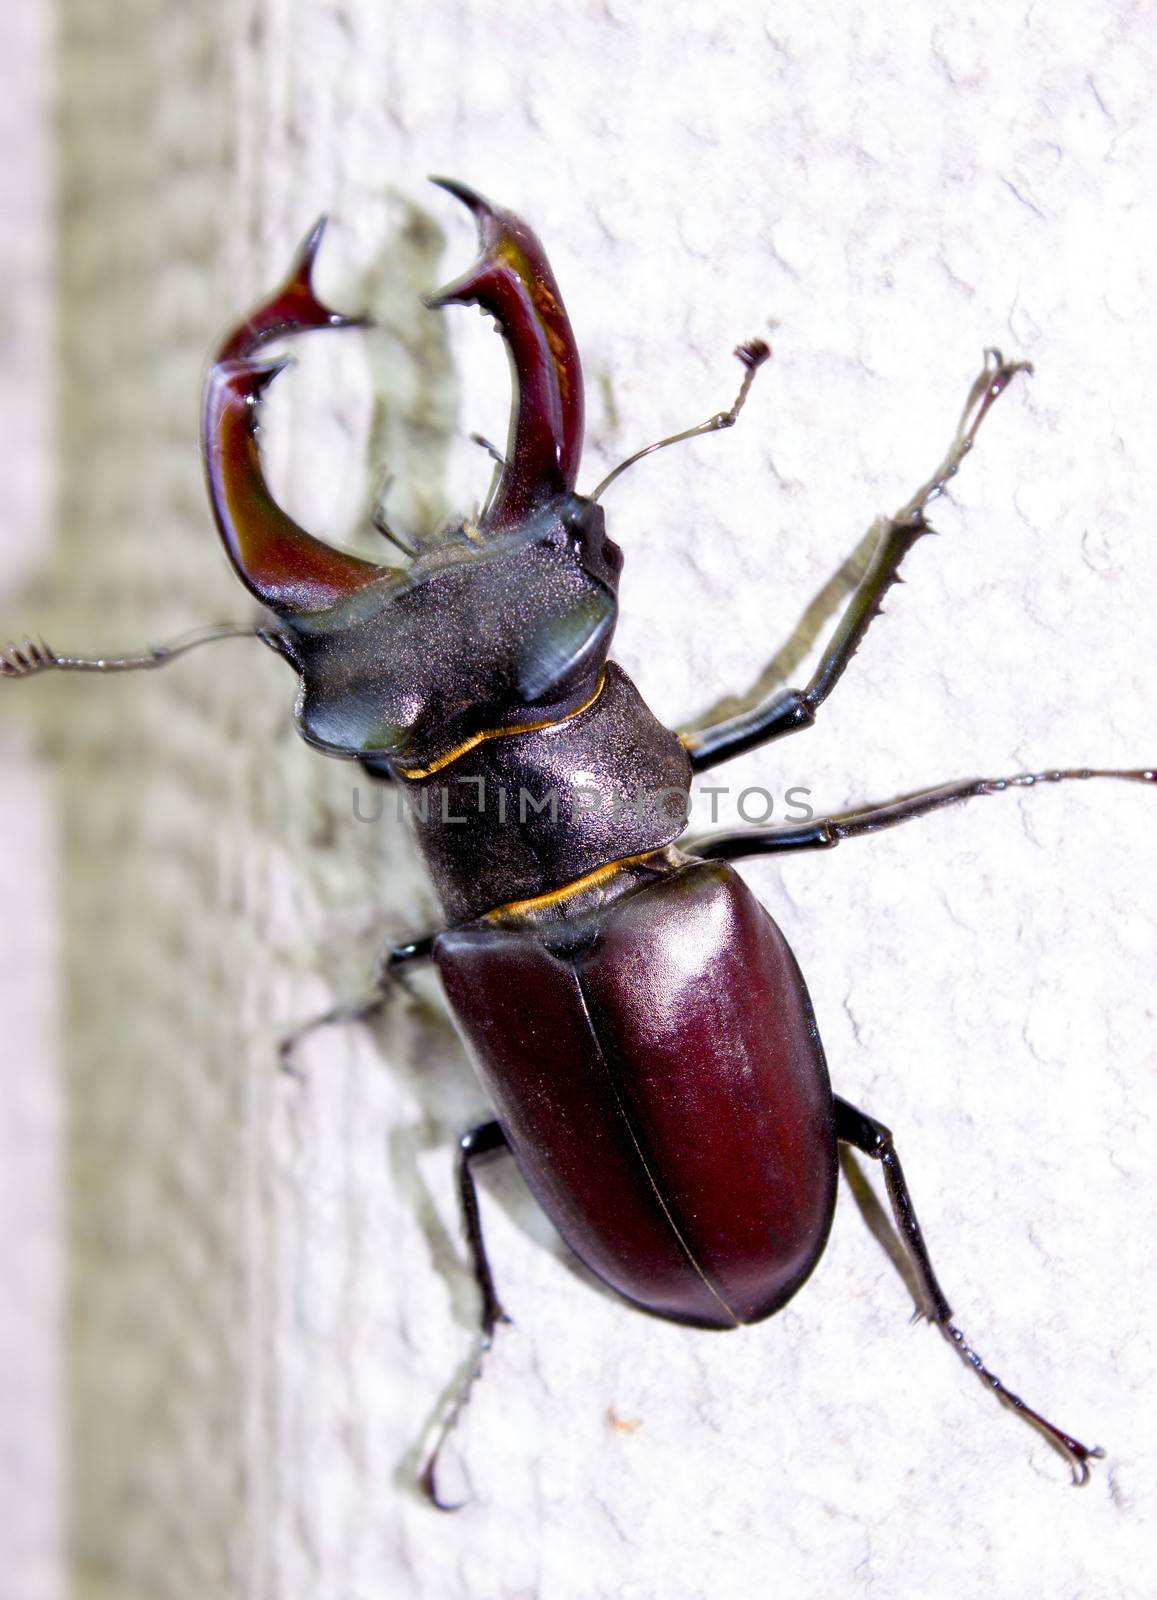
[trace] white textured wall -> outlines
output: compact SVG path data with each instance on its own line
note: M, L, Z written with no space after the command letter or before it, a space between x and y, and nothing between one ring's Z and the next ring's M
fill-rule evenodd
M847 1200L816 1279L774 1323L725 1338L665 1327L612 1302L571 1266L511 1172L491 1168L482 1204L503 1296L513 1316L461 1434L458 1463L476 1498L456 1519L437 1518L410 1487L421 1435L468 1344L475 1305L450 1189L453 1134L485 1110L451 1033L430 1007L407 1006L377 1033L316 1039L304 1087L277 1079L272 1043L285 1023L358 986L380 941L427 928L433 907L398 830L351 820L349 769L317 760L292 735L290 678L275 659L241 642L140 679L0 685L6 740L37 729L59 775L59 836L12 822L2 842L19 864L59 849L60 1071L68 1138L53 1142L51 1109L19 1144L44 1193L49 1236L36 1250L3 1188L16 1258L49 1283L4 1341L42 1359L35 1419L52 1509L68 1461L76 1596L307 1600L496 1596L559 1600L882 1594L1148 1595L1154 1497L1154 793L1107 786L1005 798L748 876L792 938L808 975L838 1090L892 1123L939 1270L966 1328L1003 1377L1109 1456L1079 1497L1053 1454L987 1398L928 1329L906 1327L906 1294ZM466 432L504 433L507 383L501 349L477 316L425 314L414 296L472 259L469 220L421 178L448 171L525 213L546 240L584 352L591 401L586 483L639 443L703 417L731 396L737 339L769 334L777 352L737 430L649 461L612 490L607 508L627 557L619 657L659 713L678 720L752 679L876 512L898 505L937 457L986 342L1034 359L1038 375L1008 397L815 732L735 765L738 782L810 786L819 809L962 775L1057 763L1153 763L1153 363L1146 327L1154 223L1153 25L1132 6L879 8L405 3L62 4L59 11L57 545L25 506L24 549L43 539L52 598L38 598L9 557L4 617L78 649L130 644L239 608L202 503L194 430L201 361L223 322L272 282L316 211L335 213L322 288L384 324L370 341L321 341L282 388L271 424L273 464L288 504L319 533L351 536L374 471L390 465L397 521L470 501L487 473ZM56 1519L4 1528L50 1568ZM53 1034L49 1003L19 1046L22 1075ZM4 802L39 806L27 766ZM54 1262L69 1309L53 1345ZM37 364L9 335L13 384Z
M59 1008L62 983L57 915L59 828L52 764L38 751L35 733L6 714L15 708L6 696L0 706L0 1215L0 1541L0 1593L4 1600L62 1600L65 1501L64 1298L66 1263ZM50 119L54 40L51 15L34 0L13 0L4 17L5 48L0 53L0 235L0 582L0 612L6 617L42 563L51 529L54 413L53 148Z

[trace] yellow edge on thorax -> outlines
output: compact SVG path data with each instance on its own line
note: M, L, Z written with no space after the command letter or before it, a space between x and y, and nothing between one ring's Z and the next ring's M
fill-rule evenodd
M420 780L438 772L484 742L540 731L562 725L588 710L600 697L606 682L605 670L601 675L594 691L588 700L573 711L557 719L514 727L484 730L475 734L423 768L397 768L398 775L408 780Z
M485 913L481 920L486 920L516 916L548 907L566 900L609 879L623 869L643 861L661 852L664 847L658 847L602 866L559 888L539 895L501 905Z

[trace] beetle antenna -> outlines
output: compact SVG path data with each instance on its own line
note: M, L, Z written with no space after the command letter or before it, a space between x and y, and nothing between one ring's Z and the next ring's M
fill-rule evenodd
M592 502L597 501L613 481L640 460L670 445L705 434L733 427L745 403L757 371L772 355L771 349L765 341L757 339L740 344L733 353L745 368L743 379L734 403L728 411L717 413L703 423L651 444L627 458L608 474L589 497Z
M409 545L389 524L385 509L385 500L394 481L392 475L386 474L383 478L370 515L371 524L375 530L411 559L416 558L417 550Z
M229 623L196 629L168 643L148 646L143 652L115 657L70 657L59 654L42 639L35 641L26 637L21 646L10 643L7 649L0 650L0 677L23 678L45 670L88 672L114 672L155 669L164 666L191 650L222 639L260 636L260 627L251 623Z
M483 507L479 514L479 521L485 521L493 504L507 466L505 458L493 444L479 433L473 432L469 436L470 440L484 449L496 464Z
M506 459L498 449L488 439L476 432L471 432L469 436L470 441L484 449L501 470L506 467Z

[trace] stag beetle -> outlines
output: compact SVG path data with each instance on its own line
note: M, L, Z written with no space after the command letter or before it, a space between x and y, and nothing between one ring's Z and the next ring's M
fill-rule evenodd
M636 1307L675 1322L716 1330L757 1323L783 1307L816 1267L833 1219L840 1143L877 1160L925 1314L989 1388L1048 1439L1085 1483L1094 1450L1009 1392L964 1339L934 1272L889 1128L833 1093L806 986L786 939L728 862L747 856L824 849L977 796L1081 777L1157 783L1157 771L1072 769L957 782L797 825L746 828L679 845L693 776L752 748L809 728L855 653L908 551L929 529L926 511L961 466L991 405L1025 364L988 351L944 460L896 514L879 522L874 552L806 688L787 690L712 727L679 735L658 723L625 673L609 659L623 554L606 533L601 496L617 475L652 450L733 424L770 349L760 340L738 347L744 379L732 409L629 457L588 496L576 491L585 420L580 358L557 285L537 236L523 221L458 182L434 179L472 211L481 237L478 262L426 305L477 304L496 321L512 362L513 406L508 443L484 509L409 546L379 518L406 564L377 565L312 538L277 505L263 475L258 436L262 395L287 363L265 349L290 334L362 324L323 305L311 283L325 218L309 234L285 282L218 349L205 383L202 431L208 491L219 534L238 577L264 609L261 625L209 628L135 656L78 659L27 640L0 659L5 677L48 669L111 671L160 666L202 643L250 632L287 661L299 678L296 724L306 742L401 787L448 925L389 953L371 1001L317 1018L369 1014L411 963L433 961L495 1113L460 1140L456 1175L481 1306L479 1341L466 1385L443 1419L421 1481L437 1506L436 1461L503 1315L484 1246L473 1169L479 1157L507 1149L559 1233L596 1275ZM516 815L506 797L547 792L563 804ZM640 792L679 800L677 806L632 804ZM596 791L601 805L567 805L577 790ZM454 826L445 809L454 782Z

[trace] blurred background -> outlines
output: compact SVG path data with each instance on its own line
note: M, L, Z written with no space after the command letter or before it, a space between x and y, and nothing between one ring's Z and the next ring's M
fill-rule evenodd
M503 1298L512 1315L447 1464L469 1507L439 1519L412 1488L424 1438L468 1352L476 1304L451 1188L453 1137L486 1110L430 981L374 1030L330 1030L309 1040L298 1080L277 1073L276 1041L291 1024L364 987L380 945L435 927L438 913L395 818L357 822L350 769L310 754L292 730L292 676L255 643L228 641L154 674L0 682L0 1250L0 1595L5 1600L364 1600L381 1595L692 1600L762 1593L1142 1596L1153 1592L1154 1200L1155 795L1126 785L1076 786L982 802L824 857L744 869L800 954L839 1091L893 1126L936 1264L966 1330L1003 1378L1108 1457L1080 1497L1047 1447L994 1404L926 1327L847 1198L814 1281L773 1323L724 1339L654 1323L602 1294L567 1257L509 1169L487 1169L482 1206ZM878 513L898 507L939 458L986 344L1036 362L1004 401L814 733L735 763L730 782L809 789L816 813L975 773L1155 762L1152 504L1153 23L1127 0L1055 8L637 4L165 0L9 0L1 65L0 632L80 653L117 652L248 611L214 538L201 484L196 412L205 357L227 324L275 283L317 213L333 216L318 275L326 299L376 319L371 334L307 340L269 402L269 467L282 502L312 531L374 553L367 512L385 473L396 526L430 526L484 494L489 466L467 434L504 438L510 391L501 345L477 315L426 313L416 298L474 258L470 217L423 179L445 171L524 214L544 239L574 322L588 377L587 488L622 456L731 402L738 340L764 336L776 350L737 428L642 463L608 494L608 519L627 556L618 656L657 713L676 724L751 684Z

